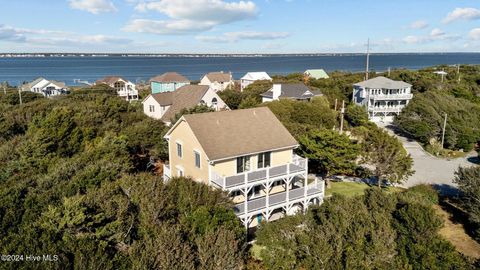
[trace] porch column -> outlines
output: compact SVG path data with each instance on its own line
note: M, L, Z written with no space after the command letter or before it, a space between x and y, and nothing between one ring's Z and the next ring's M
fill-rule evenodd
M269 168L267 168L266 171L266 177L267 181L265 185L266 189L266 215L267 223L269 220L269 207L270 203L269 201L269 197L270 189L269 191L271 184L269 174Z
M249 189L247 187L248 182L247 179L247 175L245 172L244 177L244 194L245 198L244 205L244 212L245 218L247 218L248 208L248 193Z

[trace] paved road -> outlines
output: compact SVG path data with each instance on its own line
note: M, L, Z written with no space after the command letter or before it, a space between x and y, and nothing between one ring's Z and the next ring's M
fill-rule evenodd
M416 185L424 183L437 185L442 191L449 193L454 190L456 185L453 183L454 173L458 168L460 166L471 166L475 164L477 153L473 152L469 153L466 157L450 160L437 158L424 151L421 145L415 141L399 134L395 134L392 129L393 127L382 124L377 124L380 126L387 129L389 132L401 140L405 148L412 157L414 162L413 168L416 172L402 186L407 188Z

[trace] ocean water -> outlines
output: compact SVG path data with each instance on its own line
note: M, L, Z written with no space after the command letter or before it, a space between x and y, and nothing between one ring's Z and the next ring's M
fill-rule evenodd
M129 57L116 56L96 57L81 57L77 56L61 57L10 57L0 58L0 81L7 81L12 85L18 85L25 81L30 81L40 76L53 80L64 81L68 85L75 85L74 80L78 79L92 82L107 75L116 75L123 76L134 82L145 81L154 76L170 71L177 71L192 80L199 80L206 72L217 71L232 72L234 78L238 79L248 71L266 71L271 75L301 72L307 69L323 68L328 72L338 70L356 72L363 71L365 67L365 55L353 54L343 54L341 55L292 56L283 55L267 56L247 56L189 57L178 56L158 57L135 56ZM370 69L376 71L385 71L389 68L397 68L418 69L429 66L444 64L450 65L457 64L480 64L480 53L448 53L446 54L373 54L370 58Z

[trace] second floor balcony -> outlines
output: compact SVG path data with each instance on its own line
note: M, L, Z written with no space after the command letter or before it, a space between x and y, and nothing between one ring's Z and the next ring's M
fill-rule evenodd
M283 164L285 165L274 166L256 170L251 171L230 176L221 176L212 171L211 182L225 190L231 190L237 188L241 186L245 186L259 184L264 181L270 181L282 178L283 177L293 175L299 175L307 172L307 159L294 155L291 163Z
M405 108L405 105L400 105L396 106L374 106L368 107L368 111L371 112L391 112L400 113L403 108Z
M373 98L375 100L409 100L413 98L413 94L385 94L381 93L383 94L372 94L371 93L370 98Z

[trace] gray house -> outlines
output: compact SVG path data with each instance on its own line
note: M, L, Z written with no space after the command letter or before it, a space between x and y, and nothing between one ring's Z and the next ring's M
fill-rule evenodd
M274 84L272 88L266 92L261 95L263 102L268 102L285 98L289 99L310 101L309 100L316 96L322 96L322 93L318 90L313 90L308 87L302 83L288 83L284 84Z

